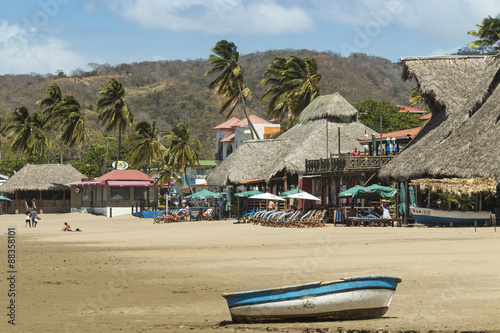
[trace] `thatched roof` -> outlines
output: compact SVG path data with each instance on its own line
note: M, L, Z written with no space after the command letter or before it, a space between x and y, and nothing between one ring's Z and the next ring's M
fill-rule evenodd
M403 79L415 78L422 94L432 111L432 117L408 146L379 172L379 177L385 180L405 180L421 178L439 178L448 177L469 178L488 177L500 180L500 155L497 150L500 143L500 90L498 86L500 79L500 58L493 56L445 56L447 57L403 58Z
M472 179L456 178L431 179L427 178L414 180L411 181L411 185L418 185L422 190L429 189L433 192L446 192L459 195L466 194L470 194L468 195L484 192L496 193L497 182L490 178L486 177L484 178L476 178Z
M6 181L0 188L0 192L5 193L11 193L17 190L23 191L36 190L64 190L70 188L69 183L80 181L86 177L71 165L67 164L53 164L33 165L27 164Z
M357 121L357 110L346 100L338 93L333 93L335 94L317 97L301 112L299 120L300 123L321 119L334 118L338 118L337 121L342 122L346 122Z
M230 183L236 184L257 179L263 179L267 181L285 168L289 174L305 173L305 160L325 158L338 153L338 131L340 127L340 153L353 152L356 147L361 150L362 146L357 140L367 132L374 132L369 128L356 121L357 111L352 107L356 113L352 114L345 105L349 103L338 94L319 97L315 100L322 99L316 105L321 108L318 112L310 109L310 117L286 132L277 139L273 140L247 141L239 147L225 160L208 174L207 183L214 186L224 186ZM336 110L332 105L344 106ZM323 119L318 115L323 114ZM350 116L346 118L348 111ZM330 106L325 108L325 104Z

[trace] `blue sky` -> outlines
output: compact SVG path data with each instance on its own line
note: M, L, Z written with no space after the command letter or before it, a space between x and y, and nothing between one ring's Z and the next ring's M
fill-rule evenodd
M68 74L78 67L90 71L89 63L107 63L113 65L149 60L206 59L217 40L224 39L234 42L241 54L272 49L310 49L320 51L333 51L347 57L352 51L383 57L396 62L400 57L450 54L474 39L466 34L488 15L495 16L500 13L500 1L494 0L24 0L20 1L3 1L0 16L0 74L41 73L52 73L61 68Z

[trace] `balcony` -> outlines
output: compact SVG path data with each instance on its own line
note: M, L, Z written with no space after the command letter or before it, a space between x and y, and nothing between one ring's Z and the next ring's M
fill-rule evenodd
M376 171L389 162L393 156L361 156L357 157L349 156L345 156L341 157L338 157L326 159L312 160L306 160L306 174L338 173L353 172Z

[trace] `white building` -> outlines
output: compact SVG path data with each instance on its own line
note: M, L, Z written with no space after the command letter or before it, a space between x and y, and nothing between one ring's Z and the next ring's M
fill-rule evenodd
M248 124L248 121L245 117L242 121L235 117L234 117L213 128L216 132L216 151L215 160L218 162L224 160L245 141L254 139L252 136L251 130ZM249 117L258 134L261 139L265 139L272 138L272 136L280 131L280 124L274 124L259 117L251 114Z

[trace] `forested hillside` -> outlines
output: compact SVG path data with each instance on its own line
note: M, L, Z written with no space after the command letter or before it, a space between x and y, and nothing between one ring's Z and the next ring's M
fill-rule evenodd
M201 141L204 147L202 157L214 158L215 136L211 128L224 121L225 117L217 113L218 98L207 87L212 78L204 76L204 72L210 67L202 60L144 62L114 66L93 64L94 70L86 72L78 68L71 73L58 73L58 75L43 75L34 73L23 75L0 75L0 115L3 122L15 108L24 105L31 111L37 110L36 101L46 97L45 90L54 82L61 87L63 94L73 95L78 99L92 128L102 132L97 120L97 114L92 110L99 97L98 91L102 85L107 85L109 79L114 78L123 84L127 92L126 99L134 114L136 122L142 120L155 120L163 135L179 122L188 122L192 129L193 136ZM257 85L267 65L276 57L287 57L292 54L301 57L312 56L316 58L322 78L320 85L322 95L339 92L352 104L370 99L388 101L394 104L407 104L413 83L401 81L401 67L385 59L359 54L354 54L346 58L330 52L319 52L304 50L276 50L243 55L241 61L246 85L253 91L253 98L249 105L251 112L267 119L266 106L258 103L266 87ZM242 111L238 109L234 115L242 118Z

